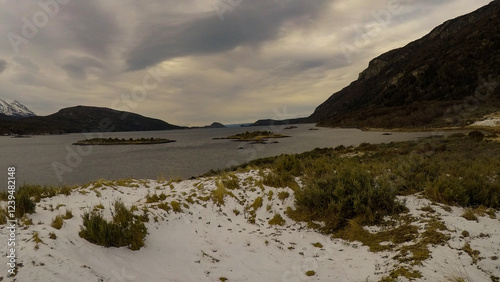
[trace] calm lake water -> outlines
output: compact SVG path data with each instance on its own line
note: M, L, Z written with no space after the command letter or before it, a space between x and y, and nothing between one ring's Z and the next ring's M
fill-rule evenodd
M417 133L394 133L390 135L384 135L380 132L365 132L355 129L344 129L322 128L318 130L309 130L314 124L304 124L295 129L285 130L281 127L268 127L177 130L168 131L104 133L104 137L125 138L159 137L178 140L174 143L147 145L94 146L73 146L72 143L88 138L83 134L76 134L44 136L36 136L29 138L0 137L0 169L5 172L5 184L0 186L1 191L7 187L7 167L16 166L16 178L18 184L26 183L47 185L68 184L83 184L103 178L109 180L126 178L155 179L161 174L167 179L176 177L187 178L200 175L212 169L224 168L246 162L257 158L308 151L318 147L335 147L339 145L357 145L363 142L378 143L416 139L420 137L431 136L431 132ZM277 139L278 144L252 144L223 140L213 140L212 137L221 137L253 130L269 130L292 136L291 138Z

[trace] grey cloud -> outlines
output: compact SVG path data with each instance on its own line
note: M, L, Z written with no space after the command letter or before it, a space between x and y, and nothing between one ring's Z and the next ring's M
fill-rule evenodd
M74 57L67 59L67 61L60 66L66 73L70 78L78 80L83 80L87 79L87 75L91 72L98 72L102 70L104 66L101 62L93 58L85 56L79 57Z
M119 16L117 9L111 10L109 2L93 1L67 1L70 3L64 4L60 4L57 11L54 16L49 19L48 23L44 26L39 28L35 36L29 40L29 46L36 46L35 51L43 52L47 57L56 57L60 54L61 50L89 54L104 60L111 55L114 48L121 39L123 30L116 18ZM31 22L35 12L45 11L32 1L22 0L11 4L13 12L22 9L27 10L31 12L20 13L12 23L6 23L10 26L8 30L16 32L18 35L22 35L21 31L24 23L18 19L25 17ZM23 44L19 47L22 51L24 46L28 46L28 44Z
M0 73L4 73L3 72L7 67L7 61L6 61L2 59L0 59Z
M193 18L181 23L165 24L160 21L154 22L144 22L139 32L140 42L128 52L126 62L130 70L142 69L168 59L192 55L200 55L217 53L231 50L242 45L258 45L263 42L280 37L279 30L283 23L290 21L299 21L316 16L328 1L324 0L313 1L291 0L285 5L275 1L258 0L260 1L243 1L241 5L225 13L223 21L218 17L216 11Z
M107 11L96 1L72 1L61 13L61 18L64 23L67 38L73 41L78 46L82 48L88 53L96 55L103 55L107 54L112 46L119 36L120 30L118 23L112 11Z
M37 80L36 76L30 73L23 72L23 73L16 74L13 79L13 82L17 84L23 85L38 86L42 86L42 84Z
M35 71L39 71L40 69L40 67L36 64L29 58L27 57L15 56L13 59L13 61L25 68L30 69Z

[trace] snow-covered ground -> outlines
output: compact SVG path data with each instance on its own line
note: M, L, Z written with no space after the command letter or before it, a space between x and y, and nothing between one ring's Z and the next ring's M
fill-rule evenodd
M496 127L500 127L500 117L491 117L484 119L485 120L475 122L471 125L469 126L479 126Z
M14 278L7 278L7 257L0 265L0 281L89 281L225 281L322 281L378 281L399 266L394 258L395 253L389 251L374 253L360 243L334 239L308 228L305 223L298 223L285 216L285 210L295 204L291 189L262 186L257 183L260 178L258 171L248 171L236 174L240 182L240 189L230 190L236 197L226 196L224 205L219 207L206 197L216 188L217 178L203 178L175 183L166 183L150 180L136 180L123 186L113 185L92 189L93 185L75 190L70 196L59 195L52 198L46 198L37 204L36 213L30 215L34 225L19 227L16 232L17 237L18 273ZM477 221L468 221L460 216L464 210L454 206L450 212L416 196L407 196L406 202L411 214L418 219L425 217L426 213L421 208L430 205L449 231L443 231L452 237L446 246L431 246L431 257L420 266L415 266L427 281L445 281L449 278L458 277L469 279L464 281L491 281L490 276L500 277L500 220L481 215ZM116 199L121 199L128 207L135 205L142 214L142 208L147 207L150 221L146 224L148 231L144 247L136 252L126 248L106 248L89 243L78 235L82 222L81 215L101 203L105 208L105 216L110 216L110 208ZM167 195L165 202L177 201L181 203L182 212L165 211L155 207L159 203L146 203L146 195L163 194ZM62 228L58 230L51 227L52 220L59 214L64 215L67 209L72 210L73 218L65 220ZM461 249L466 242L470 243L471 248L480 252L480 260L474 265L471 257ZM255 224L249 222L253 208L249 208L259 196L263 198L262 206L256 210ZM8 234L5 226L1 226L0 242L6 255ZM285 226L270 225L268 221L276 214L280 214L286 221ZM37 231L42 242L37 249L32 236ZM289 192L289 197L285 198L279 199L279 192ZM57 235L56 240L48 238L50 231ZM464 229L470 233L468 237L461 236ZM311 277L305 274L309 271L315 271ZM500 218L498 211L495 217Z

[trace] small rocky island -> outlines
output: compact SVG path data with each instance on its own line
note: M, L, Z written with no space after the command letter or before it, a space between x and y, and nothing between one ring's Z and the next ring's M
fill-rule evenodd
M81 140L72 145L79 145L83 146L88 145L140 145L159 144L175 142L177 141L163 138L145 138L135 139L131 138L129 139L121 138L123 139L115 138L95 138L91 139Z
M284 138L291 137L286 135L278 134L274 133L270 131L258 131L248 132L247 130L247 132L226 137L222 138L212 138L215 139L229 139L231 140L244 142L265 143L270 139ZM274 142L272 143L276 143L278 142Z

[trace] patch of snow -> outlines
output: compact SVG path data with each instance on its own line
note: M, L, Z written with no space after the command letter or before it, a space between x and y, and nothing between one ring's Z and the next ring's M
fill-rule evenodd
M499 127L500 125L500 118L496 117L491 117L484 120L475 122L470 126L480 126L495 127Z
M35 116L35 114L26 107L17 101L16 100L10 101L0 99L0 113L3 114L10 116L25 117Z

